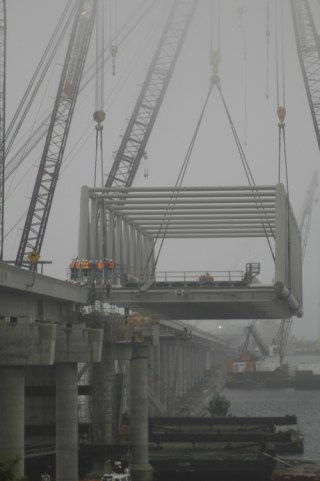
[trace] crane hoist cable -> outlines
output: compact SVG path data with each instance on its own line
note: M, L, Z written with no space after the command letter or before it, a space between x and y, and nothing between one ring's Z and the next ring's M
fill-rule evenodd
M29 111L46 75L61 44L75 14L77 6L72 4L75 0L69 0L61 15L57 25L49 41L25 92L11 121L6 132L6 156L8 155L24 121ZM28 101L29 94L30 96Z
M158 241L164 226L165 226L164 232L161 237L161 242L156 256L152 266L152 275L154 274L159 258L166 235L169 225L169 221L174 209L175 203L177 197L173 195L169 201L167 209L157 233L153 241L153 244L145 265L144 268L144 272L146 272L151 261L153 259L157 241ZM191 141L188 148L180 170L178 176L175 187L181 187L191 156L196 140L204 115L211 93L213 89L213 84L214 83L210 82L209 89L193 134Z
M40 142L47 132L47 126L50 120L51 112L45 117L40 120L38 128L19 149L7 162L5 176L6 179L12 175L13 173ZM133 32L135 32L145 18L155 7L155 1L149 4L145 3L139 6L130 19L125 23L121 29L122 39L118 42L121 44L126 42L130 39ZM89 65L84 74L82 85L79 92L81 92L90 84L95 75L95 61ZM109 45L107 45L106 49L109 49ZM106 61L110 58L111 57L107 57ZM12 168L8 169L9 165Z
M124 86L128 81L134 65L136 64L138 57L146 46L150 44L149 41L153 35L153 31L141 40L140 44L136 49L136 54L131 57L130 62L127 64L125 73L121 76L108 95L104 100L104 103L107 109L111 107L116 98L121 92ZM76 141L69 153L66 157L60 173L60 178L66 170L76 158L79 158L79 154L84 146L89 140L92 134L87 125L79 136L79 141ZM5 199L7 199L15 192L25 177L22 177L12 191L8 192ZM143 18L145 18L151 7L149 7L143 14ZM12 172L14 178L19 169L15 168ZM14 224L9 230L9 234L17 224L15 221ZM105 47L106 54L110 50ZM128 39L128 33L127 35L124 40ZM132 32L132 28L131 28L129 33ZM25 155L21 151L22 156ZM87 80L86 86L88 84ZM26 143L24 147L26 148ZM21 219L20 217L19 224ZM11 177L10 173L9 177Z
M220 60L220 52L212 50L212 35L210 35L210 46L211 58L212 74L208 93L206 98L198 121L178 177L175 187L181 187L190 159L197 136L213 87L216 86L220 94L236 143L249 185L254 186L255 184L253 177L239 138L237 133L228 108L222 92L220 80L218 74L218 67ZM156 244L165 225L164 233L162 233L161 242L155 259L152 266L152 275L154 274L159 258L169 225L169 220L172 214L174 208L176 196L172 196L168 205L167 211L160 226L153 242L153 246L147 259L144 270L146 271L150 262L153 258ZM271 244L264 220L262 218L262 224L269 247L273 259L275 262L275 256ZM269 230L273 231L272 226L268 223ZM259 205L259 196L256 197L257 205ZM262 211L264 210L262 204L261 206Z
M248 89L247 72L247 14L246 9L244 9L243 14L244 18L243 23L244 21L243 32L243 38L244 58L243 57L244 64L244 144L247 145L247 102L248 98L247 93Z
M245 8L239 3L236 10L238 17L238 28L242 30L243 40L242 38L243 44L243 55L244 77L244 107L243 111L244 117L243 115L244 135L244 145L247 145L247 87L248 83L247 78L247 23L247 12Z
M266 0L266 28L265 32L266 36L266 99L270 98L269 97L269 72L270 52L270 34L271 36L270 27L270 0Z
M290 212L289 178L286 142L285 122L286 112L285 81L285 66L284 43L284 21L283 0L281 0L280 7L280 20L281 32L280 36L281 40L281 65L282 87L282 106L280 103L280 81L279 62L280 64L279 55L279 44L278 40L279 34L278 30L279 26L279 22L276 22L276 60L277 64L276 73L277 97L278 130L278 182L281 182L281 171L282 151L284 158L284 163L285 179L287 194L287 226L288 238L287 242L288 254L288 276L289 292L291 289L291 255ZM277 10L276 13L276 19L277 17Z
M95 126L96 134L95 159L94 178L94 187L96 187L97 179L97 169L98 157L100 153L101 175L101 186L103 187L104 183L103 162L103 121L105 120L104 103L104 68L105 64L104 55L104 43L105 39L104 24L105 17L104 4L103 0L99 0L98 5L98 14L96 22L96 73L95 80L96 78L95 87L95 110L93 117L96 123L96 128Z
M109 25L110 47L110 53L112 57L112 70L113 76L115 76L116 70L115 60L118 52L118 0L109 0Z
M219 77L216 84L222 100L229 122L236 144L240 157L249 185L253 187L256 185L249 165L247 161L246 156L243 149L235 127L231 117L231 115L222 92L221 85ZM273 259L275 262L275 255L273 251L268 233L265 225L266 221L262 219L262 224L269 247ZM273 231L271 224L267 221L269 229L272 233ZM259 202L259 195L256 199L258 206ZM261 205L262 212L264 209L262 205Z

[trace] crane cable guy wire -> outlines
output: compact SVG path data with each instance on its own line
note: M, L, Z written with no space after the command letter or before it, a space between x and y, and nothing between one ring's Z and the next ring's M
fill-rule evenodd
M50 121L51 113L49 113L45 118L41 118L36 129L27 140L6 164L5 180L7 180L15 171L39 143L46 134L47 130L46 126ZM149 13L154 10L154 3L149 4L143 3L135 12L128 22L125 23L121 28L122 37L119 42L121 44L129 41L130 38L140 25L142 21L147 15ZM82 92L90 84L95 75L95 61L88 66L84 73L82 85L79 92ZM109 54L105 60L108 61L110 57ZM109 43L105 48L109 49ZM10 164L11 168L9 170L8 168Z
M77 6L76 4L72 5L75 0L69 0L61 15L57 25L49 41L24 94L12 119L6 131L6 156L7 156L14 142L40 88L59 47L64 39L76 11Z
M98 157L100 153L101 175L101 186L103 187L104 183L103 162L103 121L105 120L104 103L104 66L105 62L104 57L104 19L105 17L104 4L103 0L99 0L97 4L98 14L96 18L96 71L95 80L96 78L95 87L95 110L93 117L96 123L95 163L94 174L94 188L97 184L97 169Z
M175 187L181 187L191 156L209 99L214 86L216 86L220 94L226 113L236 144L247 179L250 186L256 186L255 182L239 138L224 97L222 92L220 80L218 73L218 67L220 60L220 51L213 49L212 40L213 42L212 25L212 3L210 3L210 61L212 68L212 75L210 81L209 90L202 109L193 135L175 185ZM152 266L152 278L154 275L155 271L167 232L169 225L169 220L173 212L176 196L172 196L169 202L167 210L164 216L155 238L153 242L153 246L146 262L144 272L146 272L149 264L154 255L156 245L165 224L164 232L161 237L161 242L156 256ZM261 221L273 260L275 261L275 256L265 224L264 220ZM220 40L218 39L218 46L220 46ZM220 36L220 27L218 30ZM259 203L259 197L256 202ZM271 225L268 227L272 230Z
M281 171L282 151L283 153L285 179L287 194L287 217L288 247L288 277L289 291L291 291L291 246L290 223L290 204L289 185L288 162L287 158L286 137L285 125L286 109L285 86L285 66L284 43L284 21L283 0L281 0L280 7L281 47L281 65L282 87L282 92L280 90L280 73L279 65L280 61L279 56L279 43L278 39L279 33L278 31L279 27L277 20L277 9L275 10L276 22L276 75L277 99L278 131L279 136L278 139L278 181L280 184L281 178ZM282 106L280 102L281 93L282 93Z

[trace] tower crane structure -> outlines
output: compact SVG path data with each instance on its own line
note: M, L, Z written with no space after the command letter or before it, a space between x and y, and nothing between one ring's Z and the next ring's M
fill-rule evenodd
M314 20L309 0L291 0L290 4L294 29L297 51L307 96L317 142L320 150L320 104L319 100L320 96L320 46L319 35ZM312 180L304 206L304 209L301 217L300 228L302 239L302 260L304 257L308 239L315 192L318 184L317 176L315 175ZM292 319L283 319L276 337L278 340L280 359L283 359L291 327L292 323Z
M138 170L141 160L145 154L145 149L158 113L171 78L197 5L199 0L175 0L147 74L129 122L106 182L104 187L130 187Z
M27 215L15 263L20 267L34 268L39 259L46 228L60 169L77 97L83 70L95 21L97 0L80 0L74 21L64 64L52 114L32 196Z
M0 260L3 260L3 250L4 228L4 192L5 158L5 109L6 87L6 0L1 0L0 3Z
M309 0L291 0L291 9L297 50L306 91L318 145L320 150L320 104L319 100L320 94L320 44L319 37L310 5Z

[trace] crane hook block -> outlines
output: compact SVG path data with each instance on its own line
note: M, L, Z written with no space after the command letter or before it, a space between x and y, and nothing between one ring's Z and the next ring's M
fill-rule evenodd
M213 73L216 74L218 73L218 66L220 62L221 57L220 56L220 52L216 50L214 51L213 51L211 56L211 60L210 62L213 68Z
M277 108L277 112L278 118L281 124L283 123L286 115L286 108L284 106L280 106Z
M118 46L116 45L112 45L110 48L110 52L113 57L115 57L118 51Z
M103 111L97 111L95 112L94 112L93 116L94 120L98 123L102 123L105 119L105 112Z

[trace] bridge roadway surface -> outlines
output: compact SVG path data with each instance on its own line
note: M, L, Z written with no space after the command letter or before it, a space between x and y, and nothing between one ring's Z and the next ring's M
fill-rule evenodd
M299 304L282 284L268 284L236 282L225 282L210 284L203 286L199 284L167 283L153 283L148 289L143 289L136 286L118 287L113 288L110 295L110 303L128 309L143 309L157 313L161 319L171 320L232 319L285 319L295 315L301 318L303 310Z

